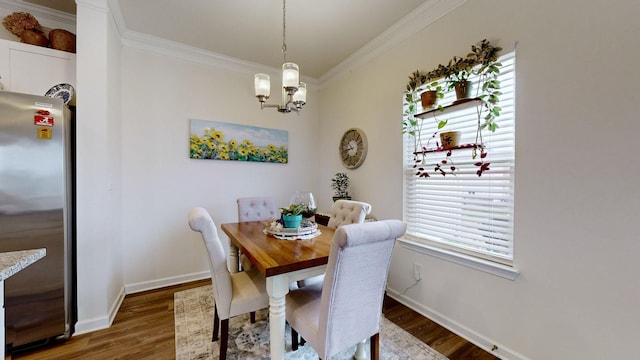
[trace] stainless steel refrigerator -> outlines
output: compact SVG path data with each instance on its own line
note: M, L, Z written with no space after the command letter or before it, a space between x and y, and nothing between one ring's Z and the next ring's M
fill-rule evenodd
M61 99L0 91L0 252L39 248L46 248L46 257L5 280L6 345L8 349L13 351L67 338L72 334L76 314L73 210L73 130L71 112Z

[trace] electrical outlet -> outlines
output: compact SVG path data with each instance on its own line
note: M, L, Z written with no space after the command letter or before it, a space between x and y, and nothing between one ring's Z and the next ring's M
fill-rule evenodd
M414 263L413 271L414 279L417 281L421 280L421 265L417 263Z

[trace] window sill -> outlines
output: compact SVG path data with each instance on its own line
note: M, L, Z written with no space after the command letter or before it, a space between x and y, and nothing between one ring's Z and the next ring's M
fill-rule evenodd
M435 257L439 259L451 262L477 270L498 276L506 279L513 280L519 275L519 270L513 267L501 264L467 255L447 250L406 238L399 238L398 240L405 248Z

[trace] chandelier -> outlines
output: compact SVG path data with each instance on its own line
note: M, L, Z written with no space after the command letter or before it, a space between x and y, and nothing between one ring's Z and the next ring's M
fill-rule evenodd
M269 75L261 73L255 75L255 95L260 102L261 108L270 107L277 108L278 112L287 113L294 111L299 112L306 103L306 84L303 82L299 82L299 68L297 64L291 62L287 62L286 33L286 0L283 0L283 34L282 51L284 59L284 63L282 66L282 105L278 104L268 104L265 102L269 99L270 93L270 79Z

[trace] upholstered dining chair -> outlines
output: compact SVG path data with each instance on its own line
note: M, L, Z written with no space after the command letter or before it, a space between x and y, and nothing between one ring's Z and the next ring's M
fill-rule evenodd
M396 239L405 233L406 225L398 220L385 220L360 224L343 225L337 229L332 240L326 273L322 285L314 284L290 291L286 299L286 319L291 328L293 350L298 348L298 333L315 349L321 359L326 359L359 343L364 339L370 338L371 359L379 359L379 334L383 299L392 252Z
M327 226L331 228L335 229L343 225L357 223L364 223L367 214L371 213L371 205L365 202L346 200L336 200L332 206L332 211ZM321 283L324 275L320 275L315 277L297 281L297 286L302 287L312 283Z
M229 318L246 313L251 313L269 306L269 300L265 285L265 279L258 271L247 271L232 273L228 270L226 254L219 238L215 224L206 209L197 206L189 212L188 220L192 230L200 232L209 255L214 301L214 317L212 341L218 341L218 331L221 331L219 359L225 360L227 349Z
M365 222L366 215L371 212L371 205L365 202L346 200L338 200L333 203L331 215L327 226L335 229L342 225Z
M274 219L278 219L278 212L276 208L274 199L271 197L264 196L262 197L248 197L238 198L237 200L238 222L252 221L260 221ZM246 256L242 254L240 254L239 260L241 268L244 270L251 270L253 266Z

